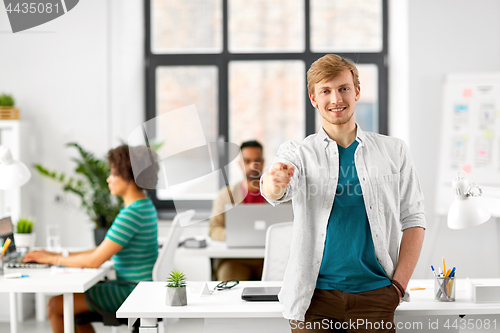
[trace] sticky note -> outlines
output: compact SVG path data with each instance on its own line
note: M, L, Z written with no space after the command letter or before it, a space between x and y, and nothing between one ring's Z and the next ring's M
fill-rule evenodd
M463 88L462 95L464 98L468 98L472 97L473 93L472 89L470 88L465 88L464 90Z
M468 105L464 104L456 104L454 108L456 113L458 113L467 112L468 110Z
M494 131L490 129L486 130L484 130L483 133L483 137L486 139L493 139L494 135Z

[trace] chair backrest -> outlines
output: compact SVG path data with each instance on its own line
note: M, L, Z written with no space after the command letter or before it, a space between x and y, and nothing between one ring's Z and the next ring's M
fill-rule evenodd
M268 228L266 235L266 241L264 262L262 278L262 281L282 281L283 279L289 258L293 226L293 222L285 222L272 225Z
M177 214L174 218L168 235L159 252L157 260L153 268L152 277L153 275L153 281L166 281L174 267L174 256L178 245L182 230L181 223L187 223L191 220L195 213L195 210L189 210Z

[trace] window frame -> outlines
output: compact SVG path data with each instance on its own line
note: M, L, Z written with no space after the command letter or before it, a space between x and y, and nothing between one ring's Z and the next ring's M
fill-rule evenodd
M145 0L145 85L146 121L156 117L156 68L164 66L204 66L209 65L218 67L218 137L223 136L227 142L229 131L229 65L230 61L247 60L302 60L307 70L315 60L328 53L315 53L310 50L310 0L304 0L305 46L304 52L298 52L288 53L284 52L262 53L230 53L228 49L228 0L222 0L222 53L203 53L185 54L181 53L165 54L154 54L151 50L151 39L152 35L151 26L152 21L151 8L151 0ZM387 64L388 46L388 0L382 0L382 50L378 52L346 53L335 53L343 57L348 57L358 64L375 64L378 69L378 133L388 135L388 68ZM306 88L305 109L305 130L306 136L315 133L315 112L309 100ZM175 206L173 200L159 200L154 189L150 194L152 200L159 211L175 211ZM209 211L212 205L212 200L186 200L186 207ZM221 160L219 165L226 165L227 161ZM221 179L221 187L224 183Z

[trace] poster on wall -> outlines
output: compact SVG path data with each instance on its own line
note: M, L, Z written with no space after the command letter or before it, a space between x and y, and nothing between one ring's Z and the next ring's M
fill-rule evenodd
M500 216L500 203L499 199L488 198L487 194L498 188L497 194L500 194L500 72L490 72L486 73L476 73L450 74L446 77L443 88L442 116L441 125L436 204L437 215L446 215L454 197L452 182L457 176L461 169L467 173L470 181L485 188L485 195L483 199L494 216Z

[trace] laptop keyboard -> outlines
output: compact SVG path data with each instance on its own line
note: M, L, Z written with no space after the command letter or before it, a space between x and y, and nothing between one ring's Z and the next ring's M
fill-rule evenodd
M24 263L23 261L23 257L19 257L17 258L13 258L8 261L4 263L4 268L25 268L23 269L32 268L47 268L51 266L47 264L42 264L35 262L28 262Z

